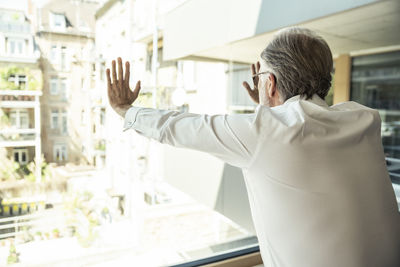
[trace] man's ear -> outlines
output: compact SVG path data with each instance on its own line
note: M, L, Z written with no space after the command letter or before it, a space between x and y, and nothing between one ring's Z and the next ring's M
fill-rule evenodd
M275 76L271 73L269 73L268 77L269 85L267 89L269 98L272 98L276 96L276 94L279 94L277 90L276 81L276 80Z

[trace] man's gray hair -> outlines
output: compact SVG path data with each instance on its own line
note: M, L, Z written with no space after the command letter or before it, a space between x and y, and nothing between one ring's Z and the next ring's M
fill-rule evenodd
M306 99L310 98L315 94L324 99L328 92L331 86L333 63L331 50L325 40L309 29L294 27L281 30L261 53L261 57L272 71L276 78L277 88L283 101L284 101L296 95L306 96Z

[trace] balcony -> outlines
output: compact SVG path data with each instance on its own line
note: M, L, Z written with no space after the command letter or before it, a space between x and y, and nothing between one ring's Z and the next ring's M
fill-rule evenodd
M40 91L22 90L0 90L0 108L34 108L38 106L39 106L39 98L42 94L42 92Z
M46 33L63 35L70 36L77 36L89 38L94 38L94 33L90 30L85 29L81 29L74 27L53 27L45 26L41 25L39 28L39 33Z
M35 136L36 130L34 129L16 129L15 131L11 131L8 129L4 130L0 130L0 147L23 147L34 146L36 145L35 140Z
M18 23L2 22L0 25L0 32L11 33L27 34L31 34L31 32L30 25L27 23Z
M8 40L6 44L7 51L0 51L0 61L16 63L16 62L23 63L37 63L40 56L40 51L34 49L34 42L32 36L28 36L27 38L13 38L13 40ZM6 40L13 37L8 38L6 35Z
M0 31L2 39L0 42L0 61L13 63L17 62L24 63L37 63L40 56L40 51L35 48L35 44L34 35L30 30L30 25L18 24L2 23L0 26ZM7 29L14 29L18 29L16 36L15 32L8 31Z
M40 126L39 122L40 112L39 110L40 106L39 97L43 93L40 91L16 90L0 90L0 113L1 117L0 124L0 147L17 147L34 146L38 144L37 136L40 136ZM35 119L30 121L30 117Z
M19 55L6 54L0 55L0 61L6 62L10 62L29 63L37 63L37 62L40 57L40 52L36 50L34 53L30 53L26 55L25 54Z

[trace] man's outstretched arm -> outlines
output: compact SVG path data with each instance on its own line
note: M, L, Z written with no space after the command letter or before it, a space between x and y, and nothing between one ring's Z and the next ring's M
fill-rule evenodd
M138 96L140 89L140 82L137 83L134 92L129 89L129 63L126 63L125 78L123 76L122 61L119 57L118 62L118 79L116 74L115 61L112 64L112 74L113 80L111 83L110 70L107 70L109 100L111 105L116 112L125 118L125 122L124 126L125 130L132 129L141 134L165 144L192 149L205 152L213 155L232 165L245 168L249 165L257 144L257 137L259 130L257 124L257 114L217 115L205 115L179 112L175 111L133 107L132 104Z

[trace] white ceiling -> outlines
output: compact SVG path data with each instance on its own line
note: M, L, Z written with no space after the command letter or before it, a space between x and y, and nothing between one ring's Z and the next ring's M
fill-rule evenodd
M362 50L390 46L400 46L400 1L396 0L387 0L367 5L328 16L299 24L298 26L303 26L314 30L324 37L330 46L334 55L354 52ZM258 60L260 54L272 37L275 32L269 32L246 39L244 39L195 53L191 56L210 58L220 60L230 60L238 62L245 62L249 63Z

